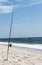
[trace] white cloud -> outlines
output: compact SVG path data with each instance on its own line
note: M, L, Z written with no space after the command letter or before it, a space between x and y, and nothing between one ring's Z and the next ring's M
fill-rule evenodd
M16 7L17 8L22 7L26 7L39 4L42 4L42 0L16 0L15 8ZM0 4L0 14L7 13L8 13L12 12L13 8L12 2L8 0L0 0L0 2L4 2L2 3L7 2L11 4L12 5L7 5L7 6L1 3ZM19 2L19 3L18 4L18 2Z
M0 14L8 13L12 12L13 8L13 5L10 3L12 2L10 2L7 0L0 0ZM12 5L5 5L4 2L8 3ZM1 2L2 2L2 3L1 4Z
M25 7L35 5L42 4L42 1L38 2L36 2L28 4L26 4L22 7Z
M0 2L7 2L9 0L0 0Z
M0 6L0 14L7 13L8 13L12 12L13 8L13 6Z
M16 4L17 9L19 7L26 7L35 5L42 4L42 0L25 0L27 1L23 0L22 1L22 3L18 4ZM16 1L20 1L22 0L18 0Z

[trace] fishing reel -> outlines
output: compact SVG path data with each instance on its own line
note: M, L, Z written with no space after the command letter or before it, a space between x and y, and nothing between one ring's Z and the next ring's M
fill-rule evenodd
M12 47L12 44L9 44L9 47Z

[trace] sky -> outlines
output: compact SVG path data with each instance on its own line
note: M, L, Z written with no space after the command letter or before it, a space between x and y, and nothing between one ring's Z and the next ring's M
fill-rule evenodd
M14 13L13 20L12 31L11 36L12 38L21 37L42 37L42 0L0 0L0 38L8 38L9 36L10 27L12 15L13 9L14 6Z

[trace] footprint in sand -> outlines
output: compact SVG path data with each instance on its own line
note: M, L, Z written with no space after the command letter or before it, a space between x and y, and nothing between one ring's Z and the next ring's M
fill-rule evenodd
M18 59L18 61L23 61L20 59Z

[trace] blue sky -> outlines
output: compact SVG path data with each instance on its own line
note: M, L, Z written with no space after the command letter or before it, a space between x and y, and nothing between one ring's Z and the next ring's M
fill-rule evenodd
M42 0L0 0L0 38L4 38L9 37L9 31L10 27L11 19L13 8L14 5L14 14L13 21L12 32L11 37L42 37Z

